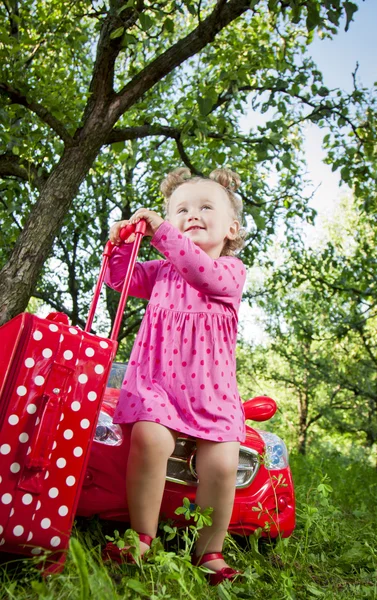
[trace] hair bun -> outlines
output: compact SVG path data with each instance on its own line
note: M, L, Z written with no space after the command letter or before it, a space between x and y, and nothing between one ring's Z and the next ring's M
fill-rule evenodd
M166 177L162 182L160 186L160 190L165 198L169 198L175 189L185 181L191 179L191 173L189 169L185 167L179 167L169 173Z
M231 191L235 192L239 187L241 183L241 180L238 174L226 168L221 168L219 169L214 169L209 176L210 179L218 183L225 188Z

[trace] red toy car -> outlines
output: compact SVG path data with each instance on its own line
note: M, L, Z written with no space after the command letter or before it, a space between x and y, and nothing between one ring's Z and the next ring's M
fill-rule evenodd
M286 446L277 435L246 426L246 439L240 448L235 501L229 529L230 534L251 535L257 528L262 528L262 536L273 538L291 536L295 526L295 503L294 490ZM107 520L130 521L127 509L125 478L131 426L114 424L112 420L126 366L114 362L104 397L76 515L87 517L95 515ZM173 519L175 525L187 525L184 515L176 515L175 510L181 506L184 496L194 503L197 481L195 466L196 447L194 438L181 435L177 440L174 452L168 462L165 491L161 509L161 519ZM246 419L265 422L276 413L276 403L269 397L258 397L244 403Z

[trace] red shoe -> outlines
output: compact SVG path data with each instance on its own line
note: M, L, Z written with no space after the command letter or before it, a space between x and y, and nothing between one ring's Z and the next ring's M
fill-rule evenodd
M105 561L113 561L122 564L126 563L131 564L136 564L135 560L131 553L129 548L120 548L115 544L113 542L109 542L105 547L102 553L102 559ZM140 533L139 536L139 540L144 543L150 546L154 538L146 534Z
M230 567L223 567L223 568L207 575L210 585L217 585L225 580L233 580L237 576L241 574L241 572L233 569ZM208 553L198 557L194 555L192 558L193 565L200 566L204 563L209 562L213 560L220 559L224 560L222 553Z

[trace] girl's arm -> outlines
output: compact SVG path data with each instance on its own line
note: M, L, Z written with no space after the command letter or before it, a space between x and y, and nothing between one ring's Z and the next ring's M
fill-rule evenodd
M242 262L234 257L221 257L217 259L211 258L188 238L180 233L180 231L165 220L158 228L150 243L163 254L175 267L186 281L193 287L204 294L224 298L240 298L246 277L246 270Z
M149 299L156 280L157 274L161 265L165 261L159 260L153 260L142 263L137 261L131 280L129 294L132 296L145 299ZM110 257L108 267L105 276L105 283L112 288L120 292L122 288L130 258L132 249L132 244L125 244L114 249Z

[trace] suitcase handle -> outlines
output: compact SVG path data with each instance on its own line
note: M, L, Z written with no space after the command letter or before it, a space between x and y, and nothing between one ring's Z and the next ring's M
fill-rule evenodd
M42 397L43 405L42 414L40 418L40 422L31 442L31 449L26 461L26 467L32 469L37 469L44 470L50 463L50 455L55 438L58 424L61 416L61 406L64 401L68 386L73 374L73 369L67 367L56 363L53 363L46 385L45 392Z
M141 242L146 230L146 221L142 218L136 225L130 224L120 230L119 236L123 242L129 238L131 234L135 233L135 239L132 245L132 251L117 310L112 330L110 336L110 340L116 341L117 339L130 285L133 272ZM85 332L90 332L98 302L100 293L103 283L109 259L113 251L116 246L109 240L104 248L103 259L97 283L94 291L93 298L85 327Z

